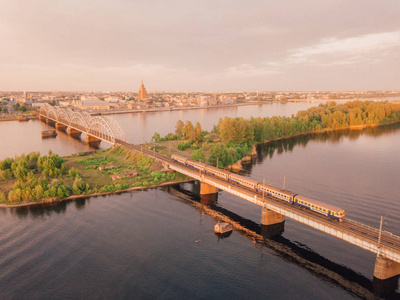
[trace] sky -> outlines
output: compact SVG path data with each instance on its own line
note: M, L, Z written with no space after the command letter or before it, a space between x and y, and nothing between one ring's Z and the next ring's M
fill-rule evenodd
M0 91L108 91L137 92L142 79L148 91L183 92L268 91L296 91L315 90L324 91L367 90L400 90L400 0L263 0L157 0L0 0Z

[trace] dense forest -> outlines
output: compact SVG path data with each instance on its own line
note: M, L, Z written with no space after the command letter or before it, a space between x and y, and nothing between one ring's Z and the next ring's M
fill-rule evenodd
M331 102L317 106L288 117L282 116L250 118L251 119L222 117L211 133L204 132L200 135L191 133L194 127L189 125L183 125L183 121L178 121L175 134L170 134L160 140L177 139L185 139L178 146L178 150L184 150L188 147L192 147L191 157L196 160L206 161L215 166L218 160L218 166L222 168L235 162L248 154L251 149L252 145L282 138L292 137L301 134L361 126L388 124L400 121L400 104L390 102L358 101L353 101L342 104ZM205 137L213 135L221 140L221 143L217 143L211 146L207 143L216 141ZM197 143L206 140L207 145L200 148Z

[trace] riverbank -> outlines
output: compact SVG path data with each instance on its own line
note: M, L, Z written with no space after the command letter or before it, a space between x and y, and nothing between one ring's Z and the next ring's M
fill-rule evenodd
M38 153L32 153L18 157L6 159L0 162L0 202L3 207L16 207L35 204L51 203L76 198L94 196L155 187L190 181L188 177L179 173L172 172L161 163L140 153L134 152L119 146L110 149L97 151L89 153L81 153L64 157L60 157L50 152L48 156L42 156Z
M189 180L184 180L169 182L151 186L134 187L122 190L112 192L98 193L91 194L85 195L75 195L60 199L53 199L50 201L38 202L34 202L14 205L0 204L0 208L15 208L32 206L50 204L77 199L87 198L92 197L96 197L114 194L118 194L123 193L134 191L141 191L160 187L171 186L178 184L196 181L193 179L187 179Z
M284 103L287 101L266 101L262 102L256 101L255 102L251 102L239 103L223 105L200 106L179 107L163 108L136 109L126 110L112 111L90 112L91 116L99 115L103 115L124 114L134 113L153 112L161 112L176 111L195 110L204 109L225 108L241 106L258 105L276 103Z
M14 116L16 117L12 116L14 117L8 117L0 118L0 122L3 121L27 121L33 119L38 119L38 117L36 116L23 116L27 118L23 120L21 120L20 116Z
M329 129L314 131L306 133L302 133L295 135L283 137L278 138L266 141L262 143L257 143L253 144L252 150L250 154L237 161L231 165L227 166L226 169L233 171L239 171L243 168L243 164L248 164L252 162L252 157L257 156L257 147L271 143L279 141L286 140L294 138L316 134L321 134L331 132L336 132L346 130L361 130L366 128L370 128L387 126L396 124L400 124L400 119L399 121L383 124L355 125L341 128Z

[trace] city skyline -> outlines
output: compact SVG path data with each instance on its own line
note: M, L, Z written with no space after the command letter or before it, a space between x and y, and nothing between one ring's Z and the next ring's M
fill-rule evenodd
M137 91L138 84L143 78L149 91L202 91L209 92L233 91L356 90L399 90L398 79L400 73L400 21L397 16L400 6L398 1L377 2L373 1L326 1L322 4L318 1L291 1L283 3L249 3L241 1L164 1L160 3L133 1L37 1L33 2L4 0L0 14L0 39L2 43L0 59L0 90L46 91L50 90L71 91Z

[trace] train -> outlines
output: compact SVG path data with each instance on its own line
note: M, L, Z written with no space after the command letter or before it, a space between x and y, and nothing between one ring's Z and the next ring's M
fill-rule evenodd
M218 177L233 183L239 184L257 192L273 196L289 203L295 205L309 209L325 216L342 222L345 216L345 211L341 208L312 199L287 190L283 190L243 176L224 170L190 159L175 154L171 156L172 160L196 169L202 172L210 174Z

